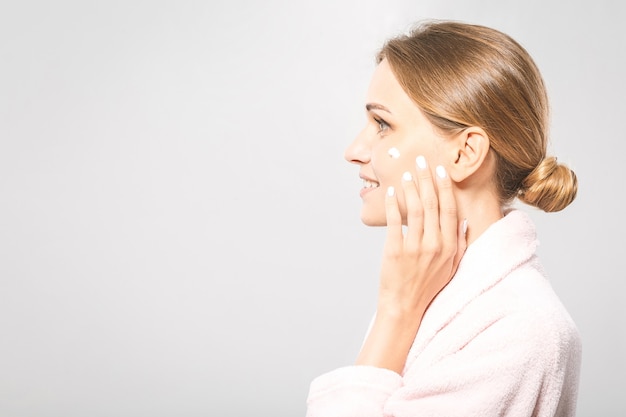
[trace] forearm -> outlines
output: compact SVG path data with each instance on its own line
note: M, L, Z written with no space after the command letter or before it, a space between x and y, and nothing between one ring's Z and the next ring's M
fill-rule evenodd
M425 306L418 306L412 311L394 311L379 308L373 323L356 361L356 365L365 365L388 369L402 375L406 359L415 337L425 311Z

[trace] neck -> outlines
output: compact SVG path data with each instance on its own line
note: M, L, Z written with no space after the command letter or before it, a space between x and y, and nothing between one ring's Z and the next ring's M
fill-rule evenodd
M482 193L474 193L470 194L462 193L457 194L457 203L459 218L460 220L467 219L467 244L469 245L473 242L490 226L499 220L504 216L502 208L497 198L492 194L487 191Z

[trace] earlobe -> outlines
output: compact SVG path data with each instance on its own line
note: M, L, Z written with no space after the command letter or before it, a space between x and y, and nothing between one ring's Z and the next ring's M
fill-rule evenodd
M471 127L464 130L452 139L452 163L449 169L451 179L456 182L461 182L470 177L480 169L487 157L490 146L489 139L486 133L483 129L476 127Z

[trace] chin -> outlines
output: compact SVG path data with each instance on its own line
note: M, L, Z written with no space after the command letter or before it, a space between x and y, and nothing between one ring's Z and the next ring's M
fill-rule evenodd
M362 212L361 215L361 222L367 226L376 227L386 226L386 219L383 215L383 217L369 214L370 213Z

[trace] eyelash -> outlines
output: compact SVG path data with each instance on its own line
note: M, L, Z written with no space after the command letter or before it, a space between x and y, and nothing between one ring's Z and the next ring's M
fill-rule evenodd
M375 117L373 117L374 121L378 124L379 130L378 129L378 134L381 134L385 132L390 127L388 123L382 119Z

